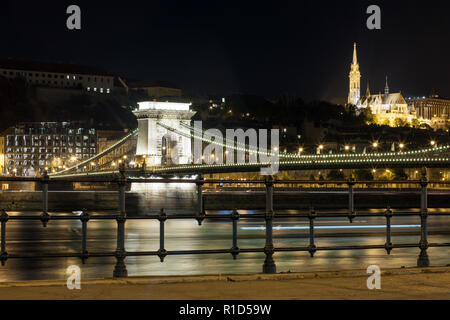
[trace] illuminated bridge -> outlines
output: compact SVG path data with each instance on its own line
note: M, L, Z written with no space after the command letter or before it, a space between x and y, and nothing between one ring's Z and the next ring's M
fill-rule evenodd
M363 168L370 169L393 168L418 168L423 167L448 168L450 163L450 145L441 145L422 149L396 152L352 153L315 155L287 153L279 153L279 171L291 170L338 169L356 169ZM162 175L183 174L212 173L248 172L257 172L263 167L268 167L271 163L265 162L222 164L175 164L155 166L147 166L143 155L143 165L127 168L127 172L134 172L144 174ZM109 175L119 173L117 163L95 167L87 165L108 155L129 140L139 135L140 130L136 129L102 152L71 167L50 175L51 178L86 175ZM162 120L157 122L157 126L173 134L194 139L199 139L205 143L219 145L224 148L230 146L230 141L216 141L204 137L203 133L182 122L175 128ZM232 141L234 153L240 151L245 153L247 159L250 152L260 152L251 150L248 146Z

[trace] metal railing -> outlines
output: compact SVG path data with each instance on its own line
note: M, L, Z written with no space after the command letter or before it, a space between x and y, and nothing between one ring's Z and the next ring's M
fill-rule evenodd
M43 258L76 257L81 258L83 265L89 257L116 257L116 263L113 273L113 277L127 277L127 271L125 261L126 257L135 256L158 256L162 263L167 255L184 255L228 253L232 255L235 260L240 253L265 253L265 258L262 268L263 273L276 273L276 265L273 257L276 252L308 252L312 258L317 251L340 250L384 249L389 255L393 249L418 247L420 251L417 261L418 267L424 267L430 264L427 249L431 247L449 247L450 243L428 243L427 218L433 215L449 216L450 212L428 213L428 185L435 182L427 180L427 169L422 169L422 179L400 182L419 185L421 189L421 201L420 212L415 211L393 212L389 207L385 210L384 215L386 222L386 240L384 245L317 246L315 242L314 224L317 217L348 217L350 224L359 217L379 217L379 214L367 212L356 212L354 202L354 186L358 184L377 184L394 183L390 181L356 181L352 179L337 182L348 185L348 214L336 213L321 215L312 208L306 213L289 214L285 213L275 213L273 207L274 185L288 183L308 184L317 182L313 181L293 180L286 181L276 180L270 175L263 180L254 180L250 183L264 185L266 194L266 209L264 214L240 214L236 209L230 214L205 214L202 191L205 184L238 183L242 180L205 180L201 175L196 179L174 179L128 178L125 170L122 166L119 175L114 179L102 177L76 178L68 179L50 179L47 174L40 178L28 178L0 177L0 181L34 181L42 184L42 212L41 216L25 215L8 215L6 211L2 210L0 215L1 231L1 244L0 261L3 266L8 259L19 258ZM80 220L82 225L81 240L81 251L68 253L8 253L6 249L6 228L9 220L40 220L45 228L50 220ZM50 215L48 211L48 185L54 181L104 183L118 183L119 212L115 215L90 215L86 210L79 216ZM127 216L125 208L125 195L127 183L194 183L197 187L198 204L197 213L193 215L177 214L167 215L163 208L158 214L135 216ZM200 250L165 250L165 222L170 219L196 219L200 226L205 219L213 220L228 219L232 222L232 239L231 248ZM126 220L151 219L159 221L159 249L154 251L126 251L125 240L125 228ZM309 242L308 246L284 247L275 247L273 241L273 221L282 218L295 218L309 220ZM88 223L92 220L117 220L117 243L115 251L91 252L87 249ZM393 244L391 238L391 220L393 216L420 216L421 222L420 243ZM240 219L263 219L265 223L265 244L263 248L239 248L237 226Z

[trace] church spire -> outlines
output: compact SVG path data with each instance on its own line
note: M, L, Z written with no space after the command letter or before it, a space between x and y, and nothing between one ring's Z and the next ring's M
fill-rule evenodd
M369 82L367 82L366 97L368 97L372 94L370 94Z
M353 65L354 65L358 64L357 60L357 56L356 41L354 44L353 59Z
M386 74L386 79L385 92L385 96L386 98L389 94L389 93L388 78Z

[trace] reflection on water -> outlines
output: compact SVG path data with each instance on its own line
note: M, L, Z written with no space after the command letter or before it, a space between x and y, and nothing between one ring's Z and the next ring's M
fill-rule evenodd
M152 211L158 210L162 208L168 213L179 211L181 207L184 214L195 213L197 204L196 191L196 185L193 183L132 183L130 191L138 196L138 207L144 209L141 211L146 212L149 208Z

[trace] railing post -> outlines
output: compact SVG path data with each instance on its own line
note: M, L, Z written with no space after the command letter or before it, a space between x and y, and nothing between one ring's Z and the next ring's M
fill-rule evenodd
M385 212L386 222L386 239L385 248L387 252L387 253L389 256L393 248L393 245L391 241L391 219L393 215L393 213L389 206Z
M198 210L196 214L196 218L198 222L199 225L201 225L203 220L204 220L205 214L204 210L203 195L202 193L204 181L203 175L199 174L197 180L200 180L196 183L197 187L197 200Z
M276 273L276 267L275 263L273 259L274 250L273 241L273 218L274 214L273 207L273 176L267 176L265 180L266 190L266 210L265 214L266 230L266 240L264 250L266 257L263 266L263 273Z
M50 217L48 213L48 194L49 178L47 170L45 170L41 181L42 189L42 208L43 212L40 216L43 227L46 227Z
M165 240L165 222L167 219L167 215L164 211L164 209L161 209L158 215L158 219L160 223L160 247L157 253L159 257L161 262L164 262L164 258L167 256L167 252L165 249L164 238Z
M422 167L422 176L420 181L421 189L421 211L420 215L421 219L421 237L419 245L420 253L417 262L418 267L428 267L430 263L429 258L427 252L428 247L427 232L428 202L427 204L428 196L428 188L427 169Z
M90 217L89 213L87 211L83 210L83 212L80 217L80 219L82 223L82 243L81 256L83 265L88 257L87 244L87 222L89 221Z
M239 219L239 214L237 210L236 209L232 212L231 216L232 222L232 229L233 235L231 253L232 255L234 260L236 260L237 256L239 253L239 248L237 245L237 223Z
M351 224L356 215L354 208L354 191L355 179L352 177L350 177L347 183L348 184L349 200L349 208L348 217Z
M117 246L115 254L117 262L113 274L114 277L127 277L128 273L124 261L126 257L125 244L125 224L126 220L125 201L125 196L126 180L125 171L123 163L120 168L120 175L118 180L119 190L119 208L120 212L118 217L116 218L117 222Z
M8 254L6 251L6 222L8 221L9 217L4 208L1 212L0 218L1 224L1 248L0 257L1 265L4 266L8 258Z
M309 237L310 243L308 247L308 251L310 254L311 258L314 257L315 252L317 251L316 248L314 238L314 220L317 216L316 212L315 211L312 207L308 216L310 225L309 230Z

